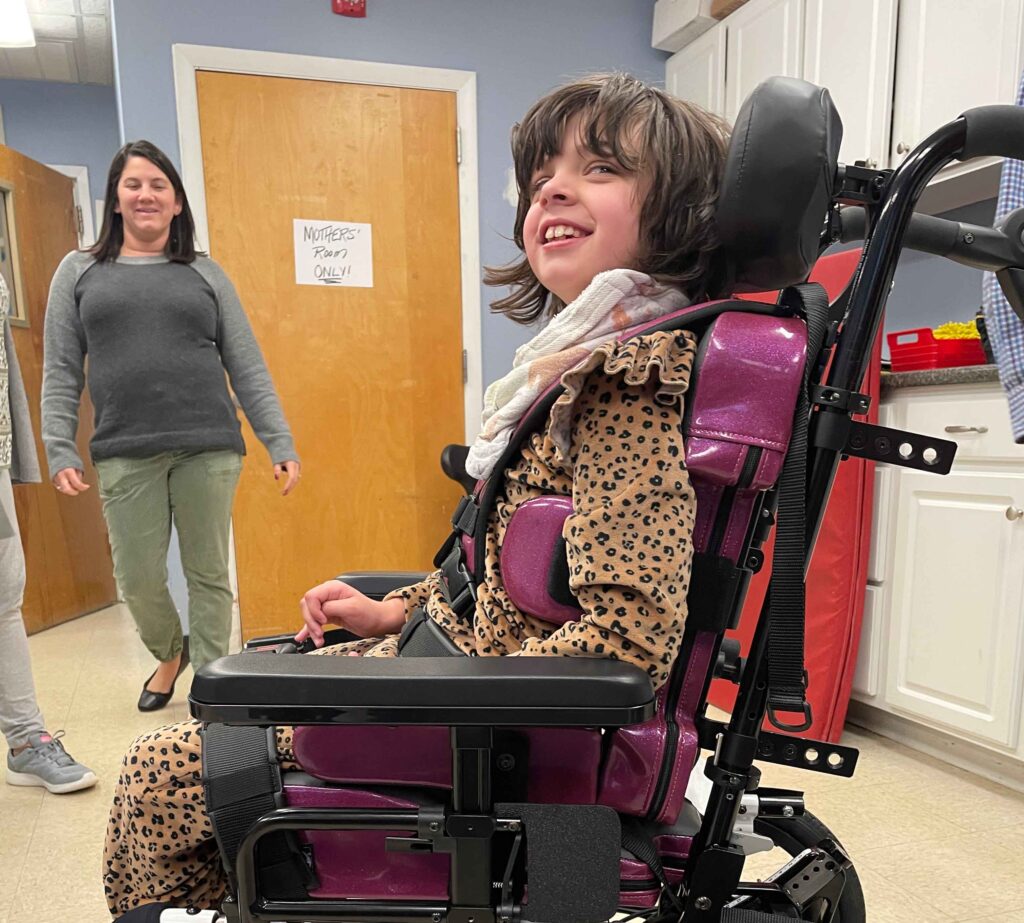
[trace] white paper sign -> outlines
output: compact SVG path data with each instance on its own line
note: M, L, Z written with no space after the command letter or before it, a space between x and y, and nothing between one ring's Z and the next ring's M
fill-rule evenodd
M363 223L324 221L293 218L296 285L328 285L360 287L373 287L372 238L371 224Z

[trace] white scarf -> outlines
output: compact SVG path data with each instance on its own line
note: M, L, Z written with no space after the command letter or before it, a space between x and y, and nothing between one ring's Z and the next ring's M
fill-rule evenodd
M627 269L615 269L599 273L578 297L568 305L540 332L517 350L511 371L490 385L485 394L481 431L470 448L465 468L473 478L487 478L508 444L518 422L544 390L563 374L579 365L597 348L621 331L685 307L689 300L678 290L660 286L644 273Z

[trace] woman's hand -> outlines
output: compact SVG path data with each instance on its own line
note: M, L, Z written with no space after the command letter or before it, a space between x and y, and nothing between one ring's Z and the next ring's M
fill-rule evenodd
M294 489L301 477L301 465L299 461L295 460L288 460L274 465L274 477L276 481L283 477L287 477L285 485L281 492L282 496L286 496Z
M305 625L294 637L300 643L311 637L317 647L323 646L324 626L330 624L344 628L363 638L380 637L398 632L405 622L405 605L403 600L397 598L386 601L377 601L371 599L340 580L332 580L315 587L305 593L300 602L300 606Z
M84 473L82 470L69 467L61 470L57 473L53 480L54 485L59 492L66 494L70 496L75 496L89 489L90 485L83 480Z

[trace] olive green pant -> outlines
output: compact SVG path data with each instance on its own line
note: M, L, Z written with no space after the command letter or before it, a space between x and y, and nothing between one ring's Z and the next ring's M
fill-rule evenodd
M181 561L189 590L190 660L196 668L227 653L231 627L232 599L229 576L230 516L242 460L235 451L172 452L144 458L118 457L96 461L96 465L118 587L135 620L143 642L156 659L166 662L174 659L182 649L182 629L168 586L167 558L172 520L178 532Z

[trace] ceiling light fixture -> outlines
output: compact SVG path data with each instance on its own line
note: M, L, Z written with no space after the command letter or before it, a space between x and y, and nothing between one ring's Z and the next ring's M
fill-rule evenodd
M37 44L25 0L0 0L0 47L33 47Z

